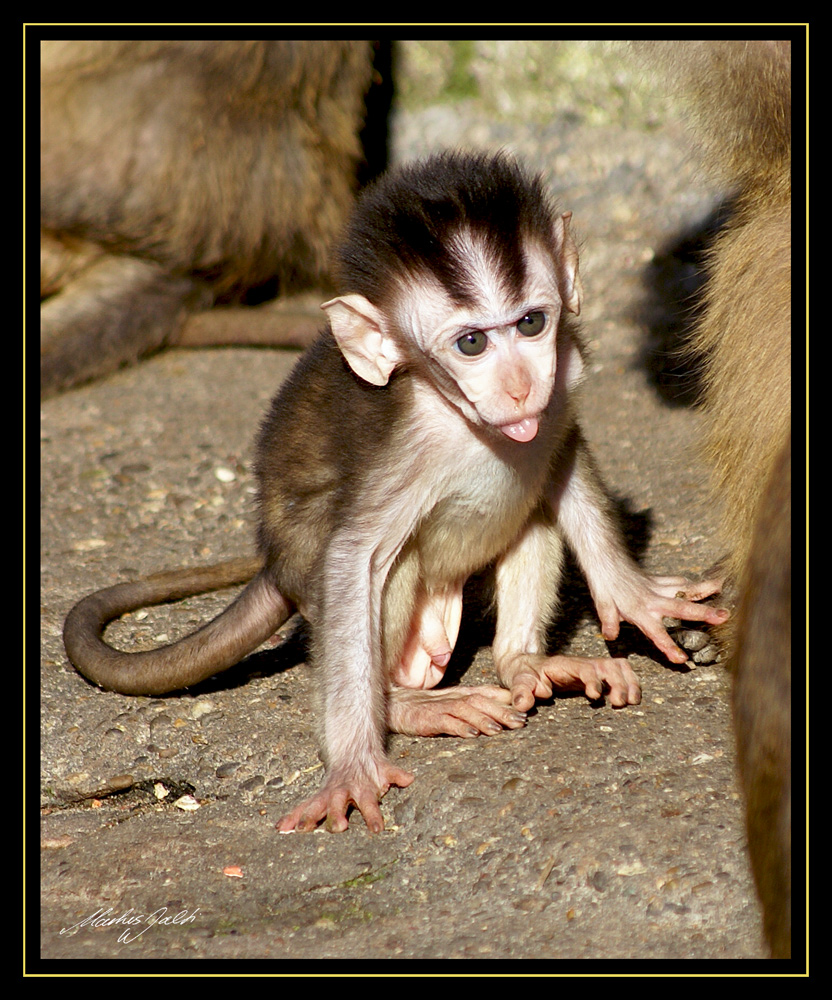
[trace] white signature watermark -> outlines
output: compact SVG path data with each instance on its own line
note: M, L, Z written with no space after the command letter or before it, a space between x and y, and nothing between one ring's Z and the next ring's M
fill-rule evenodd
M116 916L112 907L98 909L94 913L75 924L61 929L60 935L76 934L83 927L95 928L120 926L124 928L117 939L119 943L129 944L141 936L151 927L161 925L183 925L194 921L200 908L196 908L191 912L184 910L168 914L168 907L163 906L148 914L140 913L131 908Z

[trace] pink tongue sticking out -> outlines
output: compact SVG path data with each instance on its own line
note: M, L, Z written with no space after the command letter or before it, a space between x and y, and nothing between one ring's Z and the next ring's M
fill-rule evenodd
M530 418L525 418L517 423L504 425L499 428L506 436L516 441L523 442L531 441L536 435L538 431L539 421L535 416Z

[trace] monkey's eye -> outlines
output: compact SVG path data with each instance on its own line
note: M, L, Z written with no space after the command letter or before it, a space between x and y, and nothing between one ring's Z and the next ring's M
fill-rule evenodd
M535 336L541 332L546 324L547 318L545 312L541 311L535 311L528 314L521 319L516 325L516 329L522 336L529 337Z
M486 348L488 344L488 339L485 333L481 331L470 331L457 339L456 344L457 349L464 355L471 357L481 354Z

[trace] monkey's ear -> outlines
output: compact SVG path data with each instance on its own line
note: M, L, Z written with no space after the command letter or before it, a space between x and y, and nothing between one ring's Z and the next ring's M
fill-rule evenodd
M576 315L580 313L582 298L582 283L578 272L579 258L578 249L570 231L572 212L568 211L563 213L559 221L560 225L559 242L561 246L561 294L565 306Z
M398 347L385 331L384 314L363 296L356 294L349 294L329 300L320 307L327 311L333 334L347 362L357 375L371 384L380 386L386 384L392 371L403 360Z

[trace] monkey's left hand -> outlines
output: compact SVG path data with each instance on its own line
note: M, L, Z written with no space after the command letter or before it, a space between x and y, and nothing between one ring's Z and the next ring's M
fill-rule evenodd
M720 592L722 584L720 580L710 580L692 583L685 578L652 576L639 572L624 583L616 595L593 595L601 624L602 635L609 641L618 638L620 621L626 621L636 625L673 663L684 663L689 656L674 643L662 622L663 617L676 618L688 621L701 621L713 625L722 624L729 616L729 611L696 602Z

